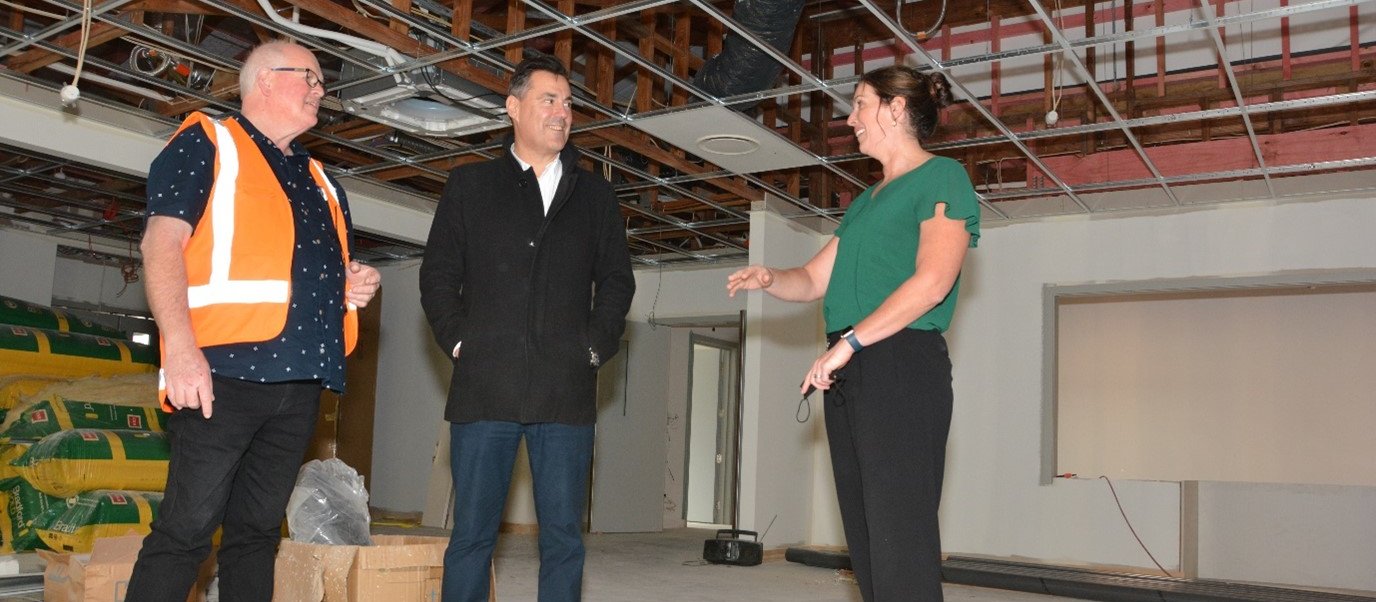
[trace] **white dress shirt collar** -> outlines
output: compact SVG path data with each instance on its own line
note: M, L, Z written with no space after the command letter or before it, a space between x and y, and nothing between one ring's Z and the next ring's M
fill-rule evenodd
M557 156L545 167L544 172L537 177L545 214L549 212L556 191L563 172L561 159ZM532 169L532 165L524 161L515 151L514 142L510 148L511 154L523 171Z

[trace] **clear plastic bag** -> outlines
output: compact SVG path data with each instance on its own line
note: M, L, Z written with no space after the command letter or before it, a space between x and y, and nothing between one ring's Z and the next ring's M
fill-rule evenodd
M311 460L302 467L287 507L287 519L292 540L305 543L339 545L371 545L368 497L363 478L352 468L339 459Z

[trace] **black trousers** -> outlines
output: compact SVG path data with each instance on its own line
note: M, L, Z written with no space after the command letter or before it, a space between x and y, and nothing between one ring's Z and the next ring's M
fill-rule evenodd
M865 602L923 601L942 601L938 512L952 407L951 366L945 340L939 332L907 329L863 349L837 375L837 383L825 396L825 418L839 503L852 565Z
M220 600L227 602L269 602L272 598L275 557L286 505L316 423L321 386L317 381L261 384L213 376L214 398L212 419L206 420L199 409L177 410L167 420L171 451L167 486L150 534L145 539L129 584L126 600L142 602L185 602L200 566L211 550L211 538L218 526L224 526L218 558Z

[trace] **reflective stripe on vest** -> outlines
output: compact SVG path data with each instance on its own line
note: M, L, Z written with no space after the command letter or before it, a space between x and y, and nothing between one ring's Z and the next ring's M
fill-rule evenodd
M206 284L188 287L188 304L191 309L222 303L288 303L290 291L289 280L230 280L235 229L235 216L239 162L239 151L231 133L220 121L208 120L214 125L217 148L218 173L216 174L210 206L212 211L213 242L210 258L209 280Z

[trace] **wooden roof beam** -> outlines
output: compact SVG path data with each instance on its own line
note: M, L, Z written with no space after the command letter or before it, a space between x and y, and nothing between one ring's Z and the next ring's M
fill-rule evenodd
M705 172L710 170L694 164L686 159L678 157L671 152L659 148L650 143L647 136L637 130L633 130L625 126L601 128L590 132L594 136L636 152L685 174L696 174ZM736 177L727 177L703 181L749 200L760 200L764 197L761 192L754 189Z
M33 48L15 56L8 61L8 66L11 70L22 73L29 73L64 59L63 55L41 48ZM101 22L92 24L87 47L88 51L93 48L119 38L126 34L125 30L116 26ZM82 35L79 30L60 36L54 41L54 45L59 46L74 52L78 49Z
M401 32L394 31L388 26L348 10L329 0L287 0L288 3L345 27L361 37L368 38L397 49L402 49L408 54L416 54L419 58L437 54L440 50L420 42ZM493 91L504 92L507 88L507 78L495 75L483 69L475 67L467 57L441 62L439 65L466 79Z

